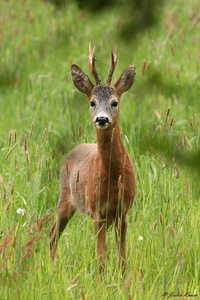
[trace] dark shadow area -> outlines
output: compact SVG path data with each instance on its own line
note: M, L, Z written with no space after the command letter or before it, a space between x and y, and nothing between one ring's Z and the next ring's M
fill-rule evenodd
M132 38L140 32L145 30L152 26L157 22L158 22L161 14L162 8L162 6L164 1L158 0L130 0L132 1L125 0L124 2L120 1L121 3L123 15L122 16L125 21L124 22L121 31L121 37L126 40L130 40Z
M13 71L9 70L4 70L0 69L2 70L0 74L0 88L2 89L15 86L16 85L17 85L18 78L17 74Z
M198 77L192 82L190 82L189 78L175 78L167 73L167 77L164 71L160 71L157 67L151 66L149 71L147 75L141 81L137 82L136 90L140 95L141 98L146 95L147 91L148 91L149 96L153 94L158 93L163 95L167 98L173 98L174 96L180 99L183 98L188 102L188 105L193 105L198 111L199 103L199 99L196 95L196 91L198 84Z
M153 135L143 133L141 136L139 148L140 148L140 153L144 153L147 151L149 151L156 155L156 156L163 155L169 163L176 163L184 167L190 168L190 171L195 171L199 176L200 174L200 152L199 148L194 151L192 151L188 150L187 146L180 142L180 138L179 136L169 137L166 135Z
M132 38L138 33L147 29L153 25L158 21L161 14L163 4L163 0L94 0L74 0L76 3L79 9L87 11L92 14L96 13L100 13L106 9L118 9L118 13L115 18L118 18L118 14L121 18L119 21L119 27L121 27L121 38L128 40ZM44 2L49 2L53 4L58 8L62 8L63 6L67 6L69 0L47 0Z
M111 0L88 0L74 0L77 4L80 10L81 9L86 10L90 12L97 13L102 10L111 6L118 2L119 1ZM44 0L44 2L49 2L53 4L58 8L62 8L60 7L65 6L68 4L69 0Z
M43 2L47 2L51 3L57 7L58 9L59 7L62 8L62 6L63 6L67 5L68 1L69 0L43 0Z
M77 3L79 8L82 9L87 10L93 13L98 13L104 9L108 8L114 5L119 1L111 0L94 0L96 1L88 0L75 0Z

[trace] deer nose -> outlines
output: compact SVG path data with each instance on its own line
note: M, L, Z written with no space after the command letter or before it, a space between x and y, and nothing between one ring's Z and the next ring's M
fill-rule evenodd
M97 117L95 123L99 125L100 126L104 126L109 124L109 119L106 117Z

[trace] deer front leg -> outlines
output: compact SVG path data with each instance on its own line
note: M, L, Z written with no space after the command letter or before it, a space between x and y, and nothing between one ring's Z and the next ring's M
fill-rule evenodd
M58 240L60 236L64 230L68 222L68 219L65 215L63 218L59 218L57 222L54 223L51 229L50 234L50 255L53 261L54 259L55 261L57 247L58 243Z
M105 254L106 242L105 244L106 238L106 224L105 220L99 220L99 218L95 217L94 220L94 225L95 233L97 236L97 252L99 259L100 263L100 267L99 270L101 275L103 275L104 270L105 266L104 259L105 261Z
M123 217L118 217L115 223L115 231L116 241L119 258L119 265L122 269L122 274L124 274L126 265L126 240L127 222L127 217L125 216L121 216Z
M52 259L53 260L54 260L56 256L56 252L58 243L58 240L60 236L64 230L69 221L72 217L75 211L67 201L63 202L65 203L60 202L59 205L57 213L58 213L58 220L53 225L50 232L50 255Z

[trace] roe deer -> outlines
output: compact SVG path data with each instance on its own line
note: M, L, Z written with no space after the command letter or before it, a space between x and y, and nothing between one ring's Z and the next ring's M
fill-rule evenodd
M106 231L112 223L114 223L117 246L119 253L119 262L123 272L126 264L126 247L125 243L127 226L127 214L132 205L135 193L135 179L132 164L129 156L126 151L122 141L118 121L120 96L131 87L134 81L135 74L135 67L131 65L126 68L115 84L111 84L113 73L117 62L118 52L117 46L111 53L111 58L112 62L106 85L101 85L101 80L95 67L94 49L89 44L89 61L92 73L96 82L95 86L86 74L75 63L71 67L71 73L74 84L78 90L86 95L89 101L90 113L96 132L97 144L85 143L77 146L69 152L64 161L61 168L60 179L61 184L60 197L57 210L58 220L53 225L50 234L50 253L53 260L55 258L58 240L70 219L77 210L90 214L94 220L94 227L97 238L97 251L100 262L100 274L102 274L104 269L104 262Z

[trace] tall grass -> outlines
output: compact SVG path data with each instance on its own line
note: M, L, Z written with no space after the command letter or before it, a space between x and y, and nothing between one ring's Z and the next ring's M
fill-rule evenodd
M160 9L158 22L153 26L135 35L127 41L122 34L126 16L122 4L95 14L79 10L74 2L68 2L66 7L58 8L47 1L10 1L0 1L0 217L0 299L160 299L169 296L185 299L190 296L199 297L199 235L199 165L196 159L196 168L182 160L177 160L176 149L186 158L199 153L199 23L198 12L200 5L199 0L187 1L166 1ZM113 230L109 230L108 235L109 250L105 275L101 286L98 277L98 261L92 220L88 217L77 213L67 227L60 241L56 266L50 261L48 239L50 227L56 216L55 210L59 194L59 171L64 155L74 146L85 141L95 142L95 137L88 111L87 100L75 91L70 74L70 63L78 63L86 72L88 69L87 60L89 39L95 41L98 69L103 81L106 77L110 64L110 49L119 41L119 61L116 71L116 78L128 64L135 64L137 72L134 88L121 99L120 122L123 139L127 150L131 155L137 179L137 194L130 213L127 240L127 268L124 280L118 268Z

